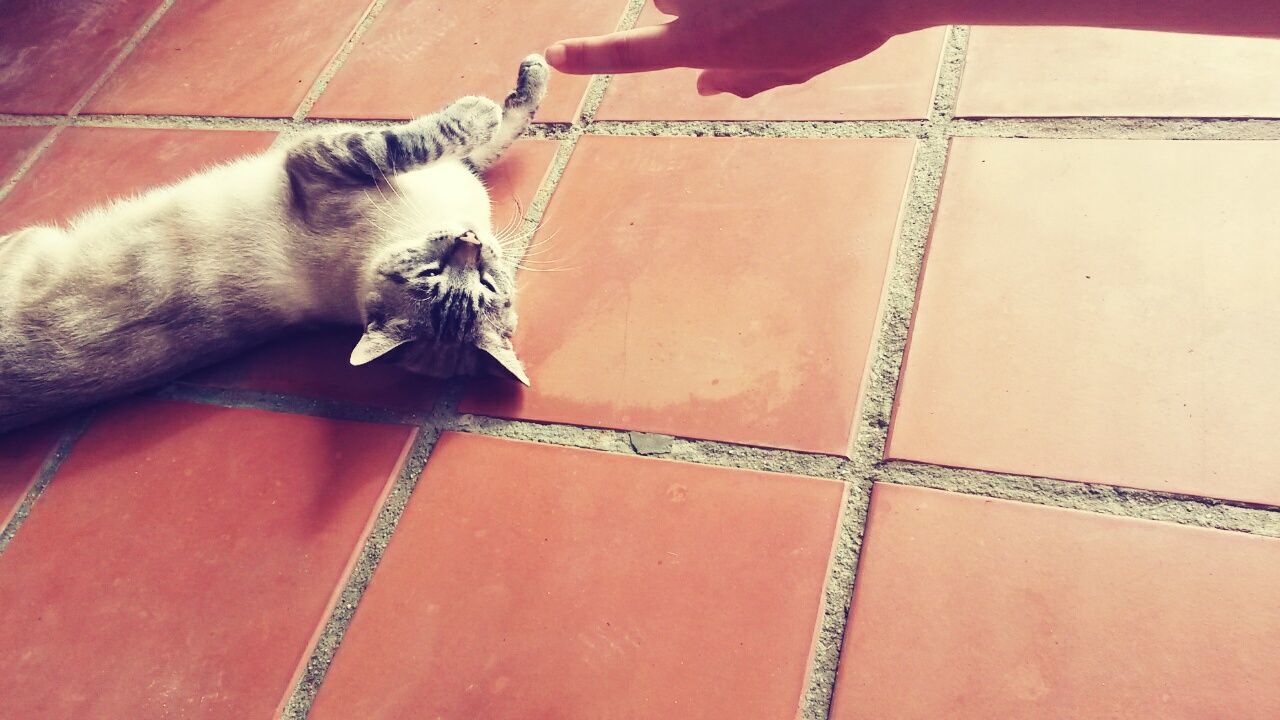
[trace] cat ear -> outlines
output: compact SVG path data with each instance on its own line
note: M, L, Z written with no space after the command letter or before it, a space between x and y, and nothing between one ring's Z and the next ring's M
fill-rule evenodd
M354 366L361 366L384 355L399 346L409 342L411 338L403 338L393 335L383 328L370 325L352 352L349 363Z
M524 369L523 365L516 355L510 339L497 333L485 333L477 345L479 349L495 360L500 367L517 380L526 386L530 386L530 382Z

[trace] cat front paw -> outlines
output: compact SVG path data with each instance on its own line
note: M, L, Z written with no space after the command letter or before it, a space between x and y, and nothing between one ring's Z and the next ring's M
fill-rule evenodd
M502 108L493 100L478 96L467 96L456 101L445 109L444 114L458 123L464 136L460 142L467 149L483 146L493 140L502 121Z
M536 109L545 97L550 74L550 68L544 57L539 54L532 54L525 57L519 68L516 87L506 101L508 107L516 106L526 109Z

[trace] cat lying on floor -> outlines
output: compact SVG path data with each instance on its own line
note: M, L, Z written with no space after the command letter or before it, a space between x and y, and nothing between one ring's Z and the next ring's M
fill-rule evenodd
M517 260L492 229L488 192L478 176L527 128L546 91L548 67L539 55L522 62L516 88L501 107L486 98L469 97L408 123L381 128L316 131L279 148L198 174L180 183L82 214L65 228L33 226L0 238L0 432L101 400L151 387L268 339L290 325L313 322L360 323L365 329L349 360L357 366L389 354L411 371L438 377L493 371L529 383L510 341L516 324L514 271Z

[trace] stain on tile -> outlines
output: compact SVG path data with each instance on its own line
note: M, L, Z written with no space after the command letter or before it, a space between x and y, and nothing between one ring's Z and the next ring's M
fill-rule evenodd
M565 422L838 454L846 452L902 197L912 158L911 140L823 140L608 137L586 136L580 141L534 238L542 264L521 276L521 325L515 340L534 386L521 392L502 382L486 383L462 404L463 411L542 421Z

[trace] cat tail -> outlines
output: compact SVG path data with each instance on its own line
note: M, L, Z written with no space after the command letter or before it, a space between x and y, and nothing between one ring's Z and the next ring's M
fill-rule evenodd
M483 171L493 164L513 142L521 136L530 125L541 103L546 95L550 70L546 60L540 54L531 54L522 61L518 74L516 87L507 97L504 102L501 124L491 141L477 148L466 158L466 162L477 171Z

